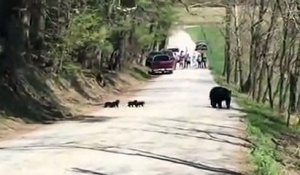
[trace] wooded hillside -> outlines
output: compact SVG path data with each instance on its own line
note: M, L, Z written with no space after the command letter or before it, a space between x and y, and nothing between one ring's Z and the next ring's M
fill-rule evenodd
M172 0L156 1L141 0L135 1L101 0L16 0L0 0L0 50L1 54L0 63L1 80L0 87L0 110L10 115L39 120L52 119L53 117L62 118L66 113L49 87L49 79L63 78L71 82L77 74L83 74L93 78L101 88L107 86L105 74L109 72L117 72L123 70L131 64L141 64L146 53L151 50L164 47L165 42L168 31L175 17L172 8Z
M252 1L237 1L227 4L227 40L226 44L227 48L225 55L224 75L228 83L234 83L238 85L241 92L248 93L252 98L258 102L268 103L273 108L278 109L279 112L286 112L287 116L287 124L290 124L290 114L300 113L300 85L299 81L300 61L300 30L299 26L300 22L300 2L292 0L273 1L269 0Z

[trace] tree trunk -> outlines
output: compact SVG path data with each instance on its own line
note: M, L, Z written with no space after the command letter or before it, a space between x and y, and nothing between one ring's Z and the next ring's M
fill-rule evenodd
M261 101L262 93L263 86L264 76L266 72L265 71L265 65L262 61L260 71L259 70L258 84L258 88L256 97L256 101L259 102Z
M23 0L22 0L18 6L13 7L16 11L16 13L11 15L10 22L9 22L7 27L8 33L7 39L5 43L5 48L8 50L4 51L8 54L6 56L12 61L13 65L13 67L18 68L22 67L27 64L25 63L27 62L30 55L28 53L29 45L29 36L30 18L30 14L28 11L28 6L27 1Z
M44 41L45 21L45 10L46 2L45 0L41 0L39 1L34 1L30 7L31 14L31 18L30 23L31 23L30 30L30 39L32 46L33 44L33 48L37 53L37 57L40 58L42 53L42 51L44 48Z
M120 32L119 36L120 40L119 38L118 52L119 50L116 61L116 65L118 70L121 71L126 59L126 49L125 51L126 47L127 35L126 31L121 31L123 32Z
M285 64L284 66L285 57L286 53L287 43L288 26L286 19L283 23L283 29L282 48L280 58L280 63L279 67L280 67L279 86L279 107L279 111L282 111L283 109L284 101L283 97L284 91L285 73L285 68L284 70Z
M267 31L267 35L263 46L260 54L260 58L262 61L262 68L259 77L259 88L257 97L257 101L260 101L261 91L262 86L263 78L264 73L269 70L265 70L266 68L267 63L268 65L266 58L267 60L267 56L270 49L270 43L271 39L274 34L274 26L276 21L278 8L277 3L274 3L272 11L272 15L270 19L270 24ZM263 104L265 102L267 93L269 89L269 86L266 86L266 89L263 94L262 100ZM273 71L273 66L277 59L277 57L276 56L272 63L271 70L269 71ZM267 72L267 76L269 73L271 72ZM271 73L271 77L273 74L274 73Z
M251 17L251 25L250 34L251 36L249 62L249 71L248 76L246 81L242 87L243 92L251 93L253 100L255 96L256 76L257 60L260 47L261 29L261 24L263 21L264 14L266 13L265 4L265 0L260 0L260 5L256 4L259 2L255 1L253 3L253 9ZM259 7L259 8L258 18L256 22L256 8Z
M239 83L240 89L242 85L244 80L243 79L242 62L241 64L242 51L240 37L241 39L240 33L240 29L239 24L240 26L239 17L239 10L238 12L239 5L237 1L238 0L235 0L234 9L234 26L235 30L234 31L236 42L236 52L235 50L236 56L235 60L234 77L234 81L236 84Z
M234 83L237 84L238 82L238 60L237 56L235 56L234 61Z
M267 96L268 92L268 89L269 91L268 86L266 86L262 97L262 102L264 105L267 100Z
M224 71L223 71L226 76L226 82L229 83L230 83L231 69L231 57L230 59L231 53L230 55L231 47L231 32L232 14L232 9L231 4L229 1L226 8L225 27L225 58L224 67Z
M268 93L269 99L269 103L271 108L273 109L274 107L273 93L272 90L272 79L273 75L272 71L274 71L268 67L270 66L266 64L267 78Z
M298 76L294 75L296 74L290 73L290 83L289 88L290 86L289 91L289 104L290 110L292 113L296 112L296 98L297 90Z

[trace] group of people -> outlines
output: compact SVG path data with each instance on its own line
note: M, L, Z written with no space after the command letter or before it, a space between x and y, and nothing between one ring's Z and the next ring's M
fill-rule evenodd
M195 52L191 55L188 53L185 54L184 51L181 51L179 55L177 57L177 62L179 64L179 68L183 69L192 68L192 67L197 68L206 68L207 66L207 57L205 52ZM176 65L177 68L177 63Z

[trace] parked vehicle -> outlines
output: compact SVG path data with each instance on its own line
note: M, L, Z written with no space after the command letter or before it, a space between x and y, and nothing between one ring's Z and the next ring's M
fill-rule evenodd
M208 46L207 46L206 42L202 41L198 41L196 44L195 52L196 51L207 51L208 50Z
M175 59L171 58L169 55L165 54L161 53L163 54L155 55L153 58L151 62L150 69L152 70L149 72L154 73L168 73L172 74L175 66Z
M169 48L166 50L169 50L175 53L179 53L179 51L180 53L179 48Z
M154 57L154 56L162 54L162 52L158 51L153 51L149 53L146 59L145 66L150 68L151 66L152 61Z
M175 53L170 50L163 50L162 52L163 54L167 54L170 58L175 60L176 58L175 57Z
M180 53L180 52L179 48L170 48L166 49L168 50L172 52L173 52L173 54L175 57L179 55Z

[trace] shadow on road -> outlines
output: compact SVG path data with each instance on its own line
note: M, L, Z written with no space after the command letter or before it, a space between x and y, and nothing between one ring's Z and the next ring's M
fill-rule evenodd
M109 175L107 174L98 172L90 170L78 168L72 168L72 171L78 173L84 174L97 175Z
M82 123L90 123L103 122L110 121L110 120L118 118L119 117L113 117L101 116L85 115L80 115L73 117L67 120L70 121L78 121Z
M223 128L231 129L239 131L243 131L242 129L228 126L220 125L213 124L209 123L200 122L196 122L184 120L174 119L164 119L165 121L169 121L183 123L197 125L212 126L212 127Z
M154 126L166 129L173 129L181 131L186 131L190 132L203 133L207 134L210 138L216 139L222 142L228 143L232 144L249 148L253 145L250 140L249 140L245 138L241 137L226 133L222 132L215 131L205 130L190 128L186 128L176 127L166 126L155 124L149 123L148 125ZM242 142L248 143L247 144L235 142L229 141L223 138L219 138L215 136L214 135L232 138L239 140ZM215 139L214 141L216 141Z
M242 143L230 141L225 139L221 139L214 136L211 133L207 132L206 133L209 137L200 136L196 135L189 134L177 132L164 131L156 130L143 129L127 128L120 128L123 130L131 130L138 131L149 132L162 134L167 135L179 136L184 137L196 138L199 139L213 141L223 143L231 144L235 146L239 146L247 148L251 148L251 145L249 144Z
M226 169L227 168L222 168L206 165L204 164L191 161L173 157L168 156L154 153L138 149L130 148L125 148L114 146L91 146L71 145L63 144L61 145L48 145L32 146L14 147L0 148L0 150L3 149L10 150L31 151L36 150L57 149L65 149L63 148L72 149L86 149L95 151L99 151L108 153L125 155L130 156L142 157L147 158L163 161L176 164L182 165L216 173L220 173L230 175L243 175L242 173ZM76 168L76 171L80 170L81 172L93 174L94 173L98 173L89 170L85 170ZM101 172L100 175L102 175Z
M129 92L135 92L146 91L161 92L175 92L179 91L186 90L186 87L148 87L146 88L140 88L128 91Z

